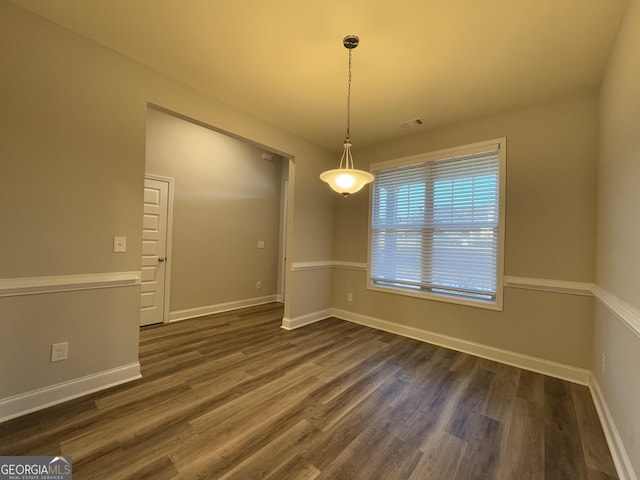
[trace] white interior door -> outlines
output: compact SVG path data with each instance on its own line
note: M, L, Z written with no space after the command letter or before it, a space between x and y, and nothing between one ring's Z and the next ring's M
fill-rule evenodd
M142 244L142 251L140 321L141 326L164 322L165 312L165 280L167 273L167 234L169 195L169 183L151 178L145 178L144 195L144 203Z

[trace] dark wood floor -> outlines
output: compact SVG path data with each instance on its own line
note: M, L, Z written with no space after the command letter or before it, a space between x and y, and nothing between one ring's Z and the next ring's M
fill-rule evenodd
M360 479L369 480L416 479L453 480L490 479L575 479L600 480L617 478L588 388L332 318L294 331L281 330L282 307L274 304L141 330L142 379L0 424L0 455L72 455L74 479L154 478L215 479Z

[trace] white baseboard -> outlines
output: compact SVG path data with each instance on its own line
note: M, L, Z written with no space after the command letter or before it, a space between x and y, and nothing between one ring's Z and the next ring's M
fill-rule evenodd
M229 311L241 308L251 307L278 301L278 295L268 295L270 296L259 297L207 306L174 311L169 313L169 322L173 322Z
M589 385L591 371L556 362L465 340L387 321L343 310L335 309L332 316L345 320L436 345L517 367L584 385Z
M583 369L544 359L468 341L404 325L339 309L328 309L292 319L283 318L282 328L289 330L301 327L321 320L326 318L333 317L429 343L513 366L538 373L584 385L589 385L591 375L589 370Z
M616 469L620 480L638 480L638 479L619 433L602 392L594 376L592 376L590 385L589 385L596 409L599 416Z
M141 378L140 364L136 362L131 364L68 381L39 389L0 400L0 423L47 407L61 403L98 391Z
M322 311L314 312L310 314L294 318L296 319L283 318L281 328L287 330L291 330L323 320L333 316L332 309L328 309Z

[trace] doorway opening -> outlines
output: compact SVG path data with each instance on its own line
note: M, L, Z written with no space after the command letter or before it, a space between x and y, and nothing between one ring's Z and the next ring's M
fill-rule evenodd
M162 226L162 217L145 213L143 249L143 289L141 300L141 324L155 311L154 323L175 321L273 302L286 302L286 263L291 212L291 191L294 162L289 156L217 130L211 127L154 106L147 108L146 162L145 169L147 181L169 181L172 227L165 244L171 248L163 250L159 233L153 229ZM162 189L145 186L145 210L153 211L152 201L161 201ZM163 311L159 314L159 302L164 296ZM158 290L164 285L164 293Z

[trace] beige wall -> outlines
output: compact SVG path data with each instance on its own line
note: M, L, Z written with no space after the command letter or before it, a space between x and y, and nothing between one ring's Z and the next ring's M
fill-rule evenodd
M245 142L150 108L147 119L146 164L147 173L174 178L173 228L171 260L171 311L210 306L278 294L278 257L280 245L281 205L281 171L283 159L276 154L268 161L261 157L265 150ZM258 240L264 241L264 249L257 249ZM262 282L262 289L256 289L256 281Z
M145 130L148 102L266 146L271 150L295 157L295 182L293 182L288 262L331 258L334 196L316 179L319 173L334 164L334 155L199 92L23 10L8 1L0 0L0 91L4 92L0 117L0 221L2 225L0 279L67 274L123 272L140 270L143 183L145 164ZM2 399L137 361L138 299L131 296L136 287L98 291L88 303L83 292L0 298L0 326L3 338L10 338L15 348L0 350L0 404ZM330 284L317 285L315 277L301 275L287 283L285 315L293 317L330 307ZM69 341L70 360L53 364L49 363L50 343ZM113 235L127 236L128 251L124 254L112 254ZM309 291L316 292L311 303L305 301Z
M44 387L69 382L112 370L125 369L138 361L138 311L140 298L139 289L132 287L122 287L0 298L1 324L2 339L8 339L0 355L0 401ZM66 361L50 363L51 344L67 341L69 345L69 357ZM8 413L0 406L0 419ZM23 402L25 406L31 407L31 402Z
M383 143L354 153L360 168L366 168L366 164L506 136L507 140L507 175L505 273L512 276L583 282L592 282L594 277L596 156L597 152L597 94L592 91L547 101L525 108L409 136L397 141ZM591 297L506 288L503 313L366 290L366 272L337 269L334 275L334 304L339 308L397 323L507 350L583 368L590 368L593 307ZM337 260L365 262L367 257L367 216L369 199L366 194L338 202L336 209L336 233L334 245ZM346 291L354 291L354 302L346 302Z
M598 166L598 224L597 279L600 286L612 292L635 307L640 309L640 256L637 249L640 244L640 223L639 219L640 191L640 122L640 64L638 60L640 52L640 6L637 0L631 3L611 57L601 91L600 110L601 123L600 146L600 160Z
M319 172L335 166L336 156L113 52L0 0L0 91L6 92L0 112L0 219L2 223L0 279L139 270L147 104L151 103L265 146L270 150L293 156L287 263L326 260L366 261L368 199L366 193L344 200L318 181ZM613 55L602 91L599 177L597 274L594 278L595 238L595 177L597 142L597 96L592 92L556 99L538 105L411 136L354 152L359 168L373 162L503 136L508 137L506 252L507 275L597 283L636 308L640 308L637 246L640 242L640 226L637 219L639 165L638 120L640 39L631 26L640 23L638 1L634 1ZM335 307L463 339L593 370L635 467L640 472L637 368L640 340L608 310L597 305L594 349L592 298L527 290L506 289L504 312L494 312L367 291L365 274L354 269L292 271L287 275L285 316L296 319ZM5 398L129 364L137 360L138 308L137 288L124 288L0 298L0 333L11 340L9 348L0 351L0 403ZM50 343L70 341L70 359L56 364L49 363ZM115 255L111 252L113 235L128 237L128 253ZM607 355L606 373L600 371L601 352ZM354 302L346 303L346 291L354 292Z
M596 330L592 370L602 392L636 475L640 475L640 378L638 370L640 365L640 267L640 64L640 1L631 2L611 56L601 90L600 109L601 126L600 133L600 156L598 166L598 192L597 267L596 284L611 296L609 308L600 303L596 311ZM625 303L628 311L621 317L612 313L611 304ZM633 321L634 314L636 321L627 327L624 322Z

